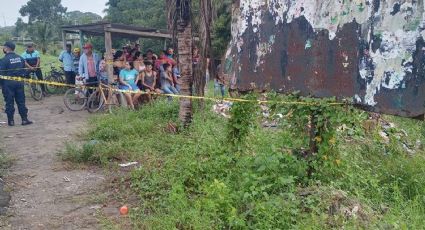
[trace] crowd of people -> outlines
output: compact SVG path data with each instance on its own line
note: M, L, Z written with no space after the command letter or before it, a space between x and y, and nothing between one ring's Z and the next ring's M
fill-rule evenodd
M179 94L181 89L180 84L180 73L173 48L169 48L157 54L151 49L142 52L139 44L135 42L134 46L129 44L125 45L119 50L113 50L113 70L114 78L119 84L119 88L127 91L126 95L127 104L133 109L138 105L142 92L147 92L148 100L152 100L152 96L150 93L161 93L170 95L175 94ZM70 43L60 55L59 60L63 62L66 78L68 84L75 84L75 79L80 80L84 79L87 85L92 86L100 81L107 81L108 77L105 58L94 52L92 44L88 43L83 46L83 54L80 55L80 51L77 47L73 51ZM224 79L217 76L214 81L215 83L215 94L224 97L225 91L225 86ZM193 64L197 65L201 62L198 48L194 48L193 53ZM209 81L209 76L208 65L210 65L209 57L207 59L206 83ZM172 100L170 96L168 100Z
M143 54L139 44L135 43L134 45L127 44L119 50L113 50L113 78L118 84L119 89L126 90L125 96L129 107L133 109L138 105L143 92L147 92L148 100L152 101L152 94L179 94L181 89L180 84L180 74L173 47L162 51L157 55L152 49L148 49ZM81 48L76 48L72 49L72 44L67 44L65 50L60 53L58 60L63 63L63 68L67 84L74 85L78 82L84 82L88 86L96 86L101 82L108 83L109 78L107 68L108 63L104 56L94 52L92 44L88 43ZM27 44L25 52L20 55L15 54L15 44L11 42L4 43L3 49L5 56L0 62L0 75L24 77L28 78L31 74L35 76L40 80L43 80L43 74L40 66L41 60L40 53L35 49L35 45L31 43ZM3 94L6 104L6 111L10 126L14 125L13 115L15 111L14 104L16 102L24 125L31 124L27 117L27 110L25 104L25 96L22 82L7 80L0 80ZM217 75L214 80L215 90L215 95L225 97L225 85L224 78ZM193 65L199 65L201 58L199 54L199 49L195 47L193 51ZM206 77L206 82L209 83L209 72L210 58L206 57L207 64ZM42 93L47 95L46 87L42 84ZM172 100L170 96L167 99Z
M113 70L114 78L119 84L119 89L127 90L126 97L127 103L133 110L139 102L142 92L146 92L170 94L179 94L180 90L180 75L177 62L174 58L174 52L173 48L169 48L157 55L149 48L145 53L141 52L139 43L133 46L129 45L123 46L121 50L113 50ZM75 84L77 80L83 80L89 86L94 86L100 81L107 83L108 79L107 66L106 59L93 51L93 47L89 42L83 46L83 51L82 55L77 47L72 51L72 47L69 43L60 55L59 60L63 63L67 84ZM151 100L151 94L148 94L148 100Z

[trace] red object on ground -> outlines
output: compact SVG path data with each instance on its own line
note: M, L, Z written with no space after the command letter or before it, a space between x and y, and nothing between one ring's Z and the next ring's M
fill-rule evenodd
M124 205L124 207L123 205L120 209L120 214L123 215L127 215L128 213L128 207Z

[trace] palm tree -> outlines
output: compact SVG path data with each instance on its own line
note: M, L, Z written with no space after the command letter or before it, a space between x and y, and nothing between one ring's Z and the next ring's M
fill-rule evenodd
M178 52L178 56L179 66L181 74L181 94L185 96L192 96L193 69L192 66L192 29L191 6L191 0L175 0L176 4L176 21ZM191 122L193 113L192 108L192 99L188 98L180 98L180 108L179 117L184 126L188 126Z
M207 58L209 56L211 56L211 32L213 20L213 7L212 0L199 0L199 17L200 17L198 34L200 38L200 49L201 61L196 70L195 75L196 89L195 90L197 96L205 96L205 85L209 82L206 82ZM204 108L204 101L200 99L199 104L201 108ZM210 71L210 76L214 76L212 74Z
M53 41L54 37L54 33L52 24L44 22L39 21L34 23L30 26L30 33L32 37L37 44L38 46L41 50L43 54L46 54L48 48L51 42Z

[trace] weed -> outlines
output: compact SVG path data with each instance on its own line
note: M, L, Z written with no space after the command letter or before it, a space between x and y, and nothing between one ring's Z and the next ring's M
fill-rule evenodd
M130 214L132 227L138 229L323 229L395 228L416 229L424 227L425 187L425 152L419 146L414 154L406 154L404 143L425 142L422 123L404 119L385 117L404 129L407 135L402 141L397 138L396 132L390 134L391 142L385 143L377 133L365 134L362 130L361 122L365 117L365 113L348 107L332 108L324 105L317 107L323 114L321 140L333 146L319 146L320 151L316 158L315 175L308 178L308 169L312 164L296 154L302 149L308 147L309 141L305 126L309 121L310 112L304 107L281 107L271 104L271 109L284 115L277 129L266 129L259 126L255 109L237 103L232 110L233 118L229 121L208 111L196 112L191 127L180 132L167 132L167 124L178 122L178 104L161 100L136 112L122 111L112 115L100 115L93 119L84 145L79 148L68 148L65 159L100 164L109 164L114 161L133 160L140 162L142 166L131 173L131 189L137 194L140 201Z

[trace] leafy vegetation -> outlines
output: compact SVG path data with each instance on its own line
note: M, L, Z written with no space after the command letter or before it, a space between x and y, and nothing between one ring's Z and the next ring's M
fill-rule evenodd
M60 26L65 25L90 23L102 20L101 16L88 12L73 11L67 12L67 8L63 7L60 0L29 0L26 4L22 6L20 11L21 15L29 17L29 22L25 23L22 18L19 18L13 27L4 28L0 28L0 40L8 40L12 37L27 36L32 37L34 41L38 44L38 48L45 53L57 49L56 45L51 45L61 39ZM158 1L136 0L109 0L106 5L106 15L105 19L114 23L120 23L160 29L167 29L167 9L165 0ZM213 56L219 60L224 53L230 40L231 4L230 0L221 1L213 0L213 19L212 38ZM150 39L146 38L141 40L144 49L151 48L157 51L164 49L164 41L156 39ZM193 1L193 12L195 35L199 27L199 5L198 1ZM104 51L103 38L89 37L87 39L94 44L95 48L100 51ZM117 48L130 41L119 39L113 40L113 46Z
M151 28L168 29L167 8L166 1L162 0L158 1L138 0L109 0L107 4L107 14L106 19L113 22L136 25ZM220 59L223 54L224 54L231 36L230 30L231 12L231 1L227 0L213 0L214 16L212 45L214 52L214 57ZM195 35L199 33L199 22L200 18L199 11L200 6L199 1L192 1L193 27ZM161 50L164 46L163 41L159 40L145 39L141 39L144 48L151 48L155 50Z
M265 229L382 228L418 229L424 226L425 200L425 151L421 143L425 143L424 122L390 117L384 119L397 125L389 130L389 142L379 135L381 126L365 134L361 124L366 117L364 113L348 107L332 107L337 112L323 116L326 130L322 140L332 144L332 148L319 144L320 151L315 158L314 176L309 176L310 162L300 153L310 145L309 133L305 126L296 124L305 124L311 111L306 110L306 105L277 105L272 103L268 105L271 110L270 119L281 117L277 128L263 128L260 109L247 108L246 104L234 104L232 111L233 118L229 120L207 111L195 113L192 125L188 129L176 134L166 127L178 120L178 105L161 100L136 112L121 111L113 115L100 115L92 120L92 126L87 135L88 142L81 148L70 148L63 155L64 159L82 162L89 162L107 166L117 161L135 160L141 162L141 167L131 173L131 189L139 198L139 203L131 206L131 221L134 228L163 229ZM326 99L314 101L325 114L329 110L326 104L330 101ZM406 152L406 145L415 150L413 154ZM287 97L275 96L278 100L292 100ZM234 143L244 143L235 150Z
M60 35L59 29L64 15L67 9L63 7L60 0L30 0L26 4L22 6L19 12L23 17L28 16L28 24L23 24L22 19L18 19L16 24L18 29L21 30L23 25L27 26L26 30L32 38L38 45L40 50L45 54L48 48L52 41Z
M213 26L212 37L212 44L213 56L217 58L222 57L225 53L228 47L228 45L231 39L231 2L227 1L222 1L221 4L215 7L218 7L217 14L217 18Z
M10 40L12 36L18 37L22 36L27 37L31 37L32 41L38 45L38 49L45 54L49 51L52 52L57 48L56 42L62 39L62 36L60 28L63 25L75 24L90 23L102 20L102 17L96 14L88 12L84 13L79 11L75 11L67 12L67 8L63 7L60 0L29 0L26 4L21 7L19 12L22 17L28 17L28 23L25 23L22 18L18 18L15 26L11 27L7 34L0 38L2 40Z

